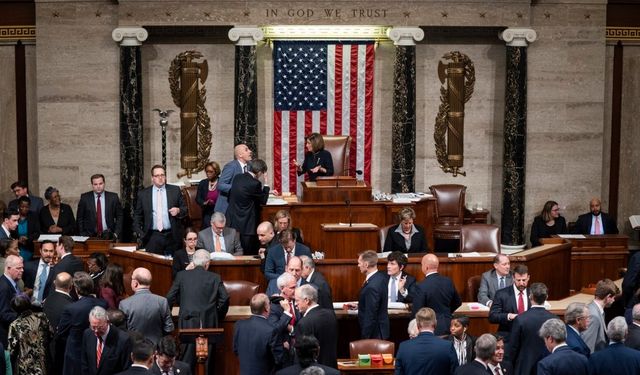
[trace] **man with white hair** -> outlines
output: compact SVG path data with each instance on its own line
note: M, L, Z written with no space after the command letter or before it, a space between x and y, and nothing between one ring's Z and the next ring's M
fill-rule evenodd
M573 350L583 355L588 358L590 356L591 352L589 348L580 335L587 329L590 319L590 313L585 303L577 302L573 302L565 309L565 319L567 335L566 336L566 344Z
M280 357L276 359L276 369L287 367L293 363L293 348L291 345L291 338L296 324L301 317L300 312L295 306L294 299L297 282L296 277L289 273L284 273L277 278L277 286L280 291L271 304L268 319L269 323L276 327L277 332L276 347Z
M116 374L123 371L129 367L131 363L131 342L127 333L112 326L109 322L106 311L103 307L95 306L90 312L88 317L89 321L89 327L83 332L82 345L81 363L83 375Z
M205 249L212 253L215 252L226 252L235 255L243 255L243 250L240 241L239 233L234 229L226 226L226 218L224 214L220 212L214 212L210 221L210 228L205 228L198 233L197 249Z
M483 334L475 342L475 356L474 360L469 362L462 366L457 368L455 375L483 375L489 373L489 364L495 352L497 342L495 337L491 334Z
M632 320L633 318L632 324L628 328L628 334L625 343L626 346L640 351L640 304L635 304L632 309Z
M611 320L607 326L607 335L610 341L608 346L594 353L592 353L588 361L589 371L589 375L635 375L640 374L640 351L635 350L627 347L623 343L627 333L628 327L624 317L616 317Z
M567 332L567 328L561 320L553 318L548 320L543 323L539 331L539 337L543 339L547 349L551 354L538 362L537 369L537 374L542 375L588 375L588 361L585 356L576 352L569 347L566 342Z
M7 346L7 335L9 326L17 317L16 312L11 309L11 301L19 292L17 283L22 277L24 270L24 266L22 258L20 256L10 255L6 259L5 264L4 275L0 277L0 341L5 349Z
M295 290L295 302L302 315L302 317L298 323L295 332L297 338L303 335L312 336L319 340L320 348L319 354L317 359L320 364L337 369L337 348L338 326L334 311L321 307L318 303L318 291L312 284L305 284Z

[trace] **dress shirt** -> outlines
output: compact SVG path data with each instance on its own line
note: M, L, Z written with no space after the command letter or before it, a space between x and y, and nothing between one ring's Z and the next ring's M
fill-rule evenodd
M105 194L104 190L100 195L101 213L101 218L103 231L105 231L109 229L107 224L106 217ZM94 204L96 208L96 213L97 211L97 202L98 194L94 192Z
M109 332L111 327L109 323L104 334L100 336L102 340L102 352L104 355L104 345ZM96 339L96 352L97 350L99 345L101 345L101 344L100 340ZM105 358L101 358L101 362L103 359ZM97 339L97 334L96 337Z
M488 366L492 374L497 374L495 373L504 374L504 369L499 365L501 364L494 365L490 363L489 362ZM498 372L496 372L496 367L498 370Z
M567 342L563 342L563 343L556 345L551 352L552 353L553 353L559 348L565 346L569 346L565 343Z
M157 229L157 225L155 221L157 217L156 211L157 207L157 199L158 191L160 191L163 195L162 209L163 211L161 215L162 217L163 223L162 227L163 231L168 230L171 228L167 203L166 184L159 188L153 184L152 193L152 200L153 218L154 222L153 229Z
M405 248L408 250L411 246L411 239L414 234L418 233L417 228L412 223L412 227L408 237L406 237L406 236L402 229L402 225L398 225L398 227L396 228L395 232L399 233L404 239L405 244Z
M218 234L212 229L211 228L212 234L213 243L214 247L213 250L215 253L216 249L215 250L216 242L216 237L219 237L220 245L221 246L220 249L221 252L226 252L226 247L223 235L222 234Z
M0 226L5 233L8 238L11 238L10 232L4 225L0 225Z
M320 305L316 304L315 305L308 307L303 316L303 317L307 315L309 312L310 311L314 308L318 307Z
M366 275L365 282L367 282L371 277L372 276L376 273L378 272L377 268L376 270Z
M590 234L593 235L595 234L596 222L596 218L598 218L599 224L599 234L605 234L603 224L603 219L601 214L600 214L596 216L592 214L591 216L592 220Z
M400 274L394 275L389 277L388 288L388 298L390 302L391 300L391 289L392 279L395 279L396 285L396 292L400 293L404 298L408 295L408 291L405 286L404 292L400 292L399 282L401 278L402 274L402 272L398 273Z
M467 363L467 349L466 334L463 334L463 338L461 340L454 336L453 337L454 341L453 339L454 349L455 349L458 360L459 365L462 366L462 365ZM480 362L484 364L485 363L480 361Z
M524 309L526 312L529 308L529 300L528 296L527 289L526 289L522 291L523 295ZM516 305L517 307L520 292L517 288L515 284L515 283L511 286L513 287L515 292L515 297Z
M38 294L41 287L44 287L44 285L40 285L40 281L41 275L44 269L46 268L47 270L47 275L51 272L50 265L42 260L42 258L41 258L38 263L37 273L36 273L33 292L32 302L35 302L42 303L42 301L36 301L37 299ZM43 265L47 265L44 268Z

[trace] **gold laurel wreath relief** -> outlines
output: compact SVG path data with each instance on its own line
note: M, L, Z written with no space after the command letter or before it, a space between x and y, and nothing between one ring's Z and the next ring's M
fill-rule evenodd
M452 173L455 178L458 174L466 176L466 172L462 170L463 165L464 127L464 105L472 96L475 83L475 69L472 61L464 53L453 51L443 55L443 59L451 61L445 65L441 60L438 65L438 74L442 85L440 89L440 98L441 102L435 121L434 137L437 160L442 170L446 173Z
M181 146L180 155L182 171L177 175L179 179L187 175L190 179L192 174L202 171L209 160L212 136L209 117L205 106L206 98L206 90L204 86L208 73L207 59L200 63L193 61L203 58L202 54L197 51L186 51L176 56L171 63L169 70L169 81L171 93L174 104L180 108L181 132ZM200 82L201 87L197 88Z

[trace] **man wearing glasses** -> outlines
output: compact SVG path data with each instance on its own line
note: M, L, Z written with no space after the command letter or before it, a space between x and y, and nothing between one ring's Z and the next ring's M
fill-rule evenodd
M219 212L215 212L211 217L211 227L203 230L199 232L198 237L197 248L205 249L211 253L218 252L226 252L235 255L243 255L243 249L240 243L239 233L233 228L226 227L226 219L225 215Z

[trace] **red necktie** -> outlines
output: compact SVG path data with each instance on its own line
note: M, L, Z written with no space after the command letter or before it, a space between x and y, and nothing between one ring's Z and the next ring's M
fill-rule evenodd
M98 344L97 343L96 354L96 368L98 368L99 367L102 353L103 345L103 340L101 336L97 336Z
M296 320L296 316L294 307L292 302L289 302L290 306L290 312L292 315L292 317L290 323L293 327L295 324Z
M524 303L523 293L522 290L519 294L517 307L518 313L518 314L522 314L525 310Z
M96 220L97 226L96 224L97 234L100 237L103 231L102 218L101 197L100 193L97 194L96 211Z

